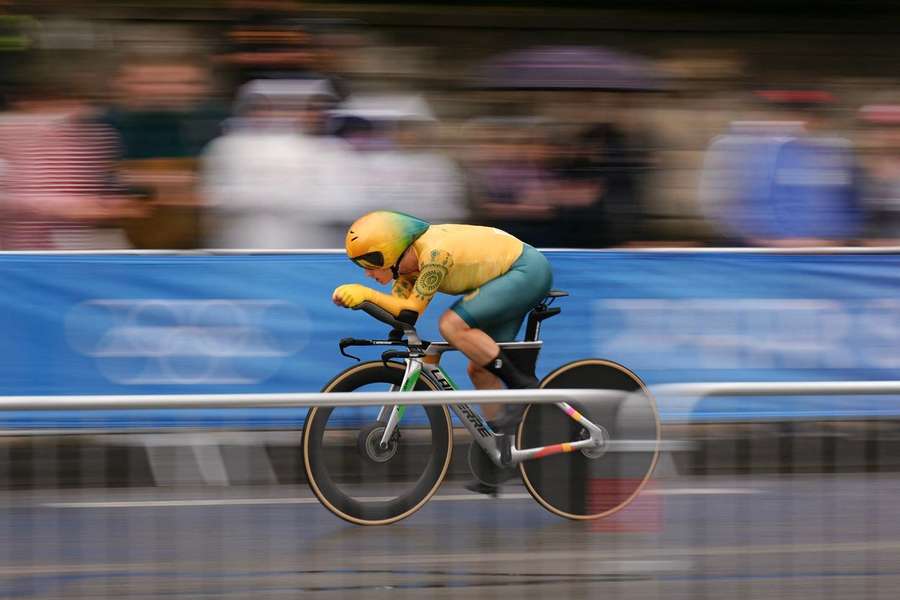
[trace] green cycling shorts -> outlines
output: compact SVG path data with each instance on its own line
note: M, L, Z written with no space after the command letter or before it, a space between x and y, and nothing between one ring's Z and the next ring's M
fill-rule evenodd
M524 244L522 254L511 266L509 271L468 293L453 304L450 309L460 316L470 327L481 329L498 342L514 341L525 316L545 297L552 284L552 272L549 262L544 255L528 244Z

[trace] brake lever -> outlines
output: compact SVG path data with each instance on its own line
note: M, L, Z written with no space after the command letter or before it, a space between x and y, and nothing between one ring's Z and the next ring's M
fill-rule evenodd
M345 351L344 347L342 345L340 348L340 353L346 357L348 357L357 360L358 362L362 359Z

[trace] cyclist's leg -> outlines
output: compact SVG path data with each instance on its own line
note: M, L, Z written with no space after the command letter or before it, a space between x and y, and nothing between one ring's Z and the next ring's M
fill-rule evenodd
M514 476L517 472L514 468L498 466L473 442L474 447L469 449L469 466L476 478L465 484L465 488L474 492L496 496L499 492L501 483ZM500 437L496 438L501 452L501 461L509 461L511 457L512 435L502 434L502 428L496 419L502 415L503 404L482 404L481 409L492 431L500 433ZM503 389L504 385L501 379L494 375L474 361L470 361L467 370L475 389Z
M455 348L460 351L476 365L482 365L494 358L499 350L496 341L475 322L468 322L452 307L439 318L439 330L444 339Z
M439 320L440 331L446 340L470 358L467 372L475 388L484 390L504 388L501 380L479 365L495 356L499 349L495 341L488 335L479 329L471 327L454 312L448 310ZM469 448L470 469L475 477L463 486L470 491L496 496L499 490L498 483L514 475L514 469L503 469L496 466L489 457L478 448ZM497 433L497 426L491 421L501 405L482 405L482 411L491 429ZM512 437L504 435L498 441L501 445L501 454L504 454L504 443Z
M467 373L475 389L484 390L492 390L503 389L504 385L501 379L489 372L474 361L470 361L467 367ZM501 405L493 404L486 404L482 406L482 411L486 419L490 420L495 417Z
M474 369L481 368L502 380L510 389L537 387L537 381L533 374L521 372L511 360L501 351L496 342L513 341L525 316L538 302L544 298L552 283L552 275L549 263L541 253L526 244L521 255L508 272L487 283L457 301L441 319L440 326L445 339L465 354L475 365Z
M533 373L521 371L498 346L497 342L513 341L526 314L544 297L551 286L552 280L549 264L539 252L526 245L521 256L507 273L489 282L458 301L441 318L439 324L441 332L445 339L470 359L469 375L477 389L499 389L499 379L510 389L538 387L538 381ZM500 433L497 441L501 451L501 461L505 464L510 461L512 437L524 411L524 405L503 406L496 404L485 404L482 409L493 431ZM483 486L474 484L478 491L484 492Z
M513 340L520 324L521 319L506 324L503 329L495 328L488 332L465 322L454 310L447 310L438 321L441 333L446 340L470 359L467 371L471 381L476 389L502 389L504 382L509 389L537 387L537 379L531 374L520 371L512 361L506 360L505 354L501 352L497 342ZM500 405L492 404L485 404L482 409L486 417L491 420L499 411Z

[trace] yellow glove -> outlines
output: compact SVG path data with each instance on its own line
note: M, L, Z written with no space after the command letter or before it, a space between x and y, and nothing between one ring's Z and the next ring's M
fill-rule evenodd
M354 308L370 298L371 290L363 285L357 284L346 284L337 287L334 291L332 297L333 301L336 305L348 308Z

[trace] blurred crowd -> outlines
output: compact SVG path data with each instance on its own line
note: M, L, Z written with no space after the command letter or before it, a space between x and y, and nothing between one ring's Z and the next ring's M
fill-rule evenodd
M814 246L900 244L900 109L881 80L849 89L844 83L797 77L754 86L747 82L739 58L690 59L648 57L599 44L553 44L536 33L531 43L463 52L451 41L403 45L359 20L310 17L292 4L243 1L222 2L217 21L114 18L65 11L66 4L0 5L2 113L0 117L0 248L9 250L144 249L280 249L341 247L346 224L370 209L400 210L434 222L470 222L500 227L539 247L598 248L673 245Z

